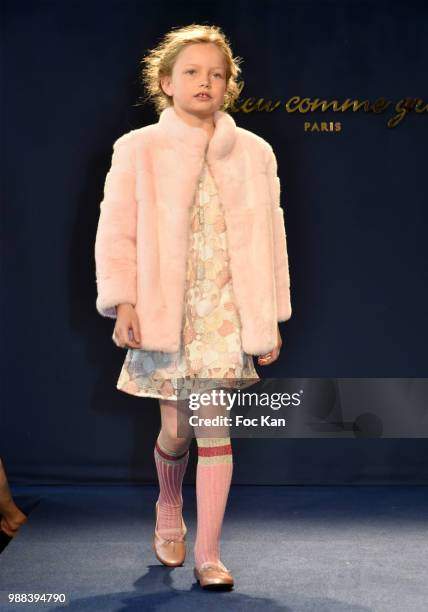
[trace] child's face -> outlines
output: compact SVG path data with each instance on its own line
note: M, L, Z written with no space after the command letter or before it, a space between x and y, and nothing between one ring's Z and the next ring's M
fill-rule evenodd
M164 92L173 97L174 107L178 107L185 112L204 117L212 115L223 105L226 88L226 69L224 56L220 49L213 43L195 43L185 47L178 55L174 65L171 77L164 77L161 81ZM203 91L210 96L204 99L196 96Z

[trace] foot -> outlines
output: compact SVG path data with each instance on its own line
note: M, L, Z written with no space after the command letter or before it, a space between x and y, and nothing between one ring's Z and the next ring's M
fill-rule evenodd
M210 561L202 563L199 567L194 566L194 575L202 588L209 589L228 589L233 588L234 584L233 576L223 563L219 560L215 561Z
M26 515L16 506L14 504L14 508L12 508L3 514L0 518L0 528L4 533L10 537L14 537L17 533L21 526L28 520Z
M184 562L186 555L186 540L187 528L182 517L181 518L182 525L181 530L181 535L177 536L177 529L172 530L174 535L170 538L165 537L168 530L162 530L161 534L158 529L158 513L159 503L156 501L156 521L154 538L153 543L153 548L159 561L165 565L172 567L181 566Z

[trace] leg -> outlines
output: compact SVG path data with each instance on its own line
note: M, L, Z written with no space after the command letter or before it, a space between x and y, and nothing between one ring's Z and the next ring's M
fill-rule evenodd
M158 438L162 446L176 454L181 454L189 448L193 435L193 429L187 422L187 426L184 418L180 420L181 425L180 430L181 437L178 437L177 428L177 424L179 417L179 413L187 410L182 401L178 402L174 400L159 400L161 416L161 429Z
M163 538L172 538L181 536L182 496L182 484L189 457L189 448L193 433L191 429L185 432L185 437L177 437L177 402L170 400L160 400L161 420L162 426L155 445L154 454L160 489L160 494L158 500L158 531Z
M196 483L197 503L197 532L194 550L195 560L195 565L198 569L204 562L213 562L225 568L220 559L220 538L223 520L231 483L233 468L233 461L230 434L228 426L212 427L196 427L195 432L198 449L198 457ZM226 415L225 411L220 406L205 406L200 408L201 416L205 418L211 418L217 415Z

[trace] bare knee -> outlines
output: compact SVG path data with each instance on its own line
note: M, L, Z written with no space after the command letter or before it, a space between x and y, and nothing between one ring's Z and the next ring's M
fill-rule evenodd
M187 435L178 436L178 421L177 402L170 400L160 400L161 415L162 427L159 435L161 444L162 444L169 450L173 452L178 452L186 450L190 446L191 436Z
M190 446L191 439L185 438L179 438L176 434L176 430L172 430L167 427L162 426L161 430L159 434L159 440L161 445L168 450L174 453L178 453L183 452Z

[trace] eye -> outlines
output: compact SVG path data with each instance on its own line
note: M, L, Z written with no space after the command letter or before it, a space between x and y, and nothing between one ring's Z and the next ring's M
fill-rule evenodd
M196 71L193 69L189 69L185 72L187 73L191 73Z

